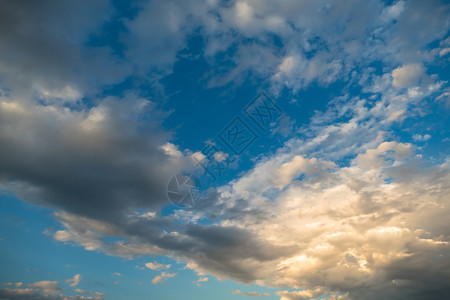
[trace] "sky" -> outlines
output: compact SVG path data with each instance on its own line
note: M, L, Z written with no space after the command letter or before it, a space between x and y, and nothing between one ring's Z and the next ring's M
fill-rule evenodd
M450 293L450 138L449 133L450 87L450 5L447 1L265 0L186 0L8 1L0 1L0 299L86 299L229 300L252 299L283 300L320 299L341 300L446 299Z

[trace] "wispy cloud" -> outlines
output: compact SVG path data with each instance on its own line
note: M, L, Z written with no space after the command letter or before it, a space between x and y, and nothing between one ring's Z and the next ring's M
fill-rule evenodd
M237 295L254 296L270 296L270 293L260 293L252 291L253 292L244 292L240 290L236 290L232 293Z

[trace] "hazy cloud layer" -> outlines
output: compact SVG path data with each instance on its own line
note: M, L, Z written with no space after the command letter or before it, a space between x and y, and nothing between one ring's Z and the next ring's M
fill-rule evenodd
M27 288L21 286L23 284L16 284L14 288L0 288L0 296L2 299L15 300L81 300L83 299L100 300L104 299L104 294L100 292L88 292L78 289L74 289L75 293L80 293L85 295L79 295L71 296L64 294L66 292L64 288L61 288L58 281L39 281L27 285ZM80 280L80 275L78 274L73 277L75 278L67 280L70 282L76 282ZM71 287L76 286L71 284Z

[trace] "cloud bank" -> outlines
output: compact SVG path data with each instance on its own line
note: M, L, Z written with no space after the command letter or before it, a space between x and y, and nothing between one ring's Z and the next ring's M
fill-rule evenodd
M96 41L94 37L117 16L117 9L106 0L80 5L70 2L56 4L6 1L0 4L0 163L0 188L32 203L53 208L61 227L53 233L54 240L115 256L130 257L164 255L185 262L187 268L219 278L283 289L276 294L283 300L327 297L331 299L419 299L442 298L449 293L450 248L449 160L430 160L420 156L418 145L401 141L391 130L411 118L426 114L426 104L448 96L447 82L431 72L433 65L447 64L449 5L438 1L398 1L388 5L379 1L258 1L246 0L229 2L193 1L140 1L133 13L118 20L122 29L115 38L119 46ZM156 97L143 96L137 87L114 95L103 94L104 90L131 77L137 84L146 83L159 92L160 80L171 74L193 34L202 37L201 59L216 73L207 77L206 88L237 86L246 80L262 81L276 97L287 91L294 94L314 84L324 87L339 81L346 84L340 95L329 101L327 109L314 113L308 123L292 133L277 150L259 157L251 168L222 186L209 190L196 207L185 212L186 219L180 220L181 214L163 215L162 208L167 204L165 189L169 178L178 172L193 170L199 153L182 147L172 140L173 131L164 127L164 119L171 113L161 108ZM58 282L40 281L21 287L0 289L0 296L15 299L100 299L104 295L62 296ZM178 275L167 271L171 266L148 262L146 268L162 272L151 281L156 284ZM432 136L418 132L413 139L423 143ZM67 281L73 288L81 281L78 275ZM212 221L207 225L195 221L202 218ZM249 296L266 295L238 291Z

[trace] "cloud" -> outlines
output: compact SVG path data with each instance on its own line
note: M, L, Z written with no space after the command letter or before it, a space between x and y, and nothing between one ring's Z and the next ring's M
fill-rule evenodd
M60 292L61 290L62 292L62 288L59 287L59 283L56 281L41 281L30 284L28 284L28 287L35 288L42 292L45 295L52 295Z
M127 57L133 61L138 69L145 74L150 70L156 70L163 72L170 73L171 69L177 58L177 53L186 46L188 35L193 33L196 28L200 25L209 25L213 28L217 21L212 10L216 8L218 1L208 1L204 2L196 0L180 1L170 1L161 2L157 1L150 1L140 4L140 9L138 14L130 20L125 21L125 25L129 32L124 38L124 42L129 46L126 52ZM208 26L203 29L208 32ZM157 28L159 30L151 30Z
M388 6L383 9L382 16L381 16L384 20L386 22L392 21L396 19L404 12L405 8L405 1L397 1L397 2L390 6Z
M120 59L114 55L112 49L108 47L88 47L87 43L92 33L99 30L115 11L108 0L102 0L95 3L80 6L73 2L55 4L50 1L43 1L38 4L34 3L3 2L0 9L1 29L1 42L4 46L0 51L0 63L2 67L0 73L3 87L11 88L14 94L30 97L36 95L48 101L65 101L72 102L80 99L86 93L96 92L100 84L112 84L120 81L129 74L130 70L123 61L119 64ZM45 18L46 22L40 22L41 18ZM83 22L78 21L83 18Z
M352 298L367 298L380 294L386 299L423 292L417 283L423 280L422 275L405 277L401 274L418 274L413 269L427 270L429 263L446 251L448 245L445 221L437 225L434 220L446 220L438 216L449 209L444 197L447 188L448 164L423 166L424 162L416 156L412 145L386 139L382 131L389 128L391 113L403 109L407 118L412 107L431 92L425 85L418 96L411 96L408 91L398 91L395 87L385 90L380 104L370 106L365 99L338 100L326 112L315 115L305 136L312 136L305 140L294 138L272 155L261 158L251 170L202 199L197 211L210 219L221 217L221 221L211 225L192 224L176 225L170 217L136 218L132 215L111 221L94 219L60 211L56 215L73 240L90 250L96 249L112 255L131 257L142 255L167 255L186 261L188 267L202 274L210 274L221 279L230 278L236 281L278 287L288 286L294 289L321 290L323 295L337 298L347 294ZM446 269L434 267L432 290L445 289ZM153 283L162 283L169 277L161 274L153 278ZM338 165L339 158L352 156L347 166ZM146 266L152 269L163 269L162 264L153 262ZM332 121L345 114L348 119L340 124ZM106 241L105 237L120 238L115 242Z
M331 168L335 167L335 164L331 162L318 162L316 158L309 159L305 158L299 155L294 157L291 161L284 163L277 171L274 175L274 182L278 188L282 188L291 182L295 178L304 173L311 177L313 172L319 172L325 168Z
M60 241L67 241L71 240L71 236L69 232L64 230L58 230L60 231L56 231L53 237L55 240Z
M318 298L322 293L323 292L319 289L315 289L317 290L306 290L290 292L288 291L284 291L276 292L277 295L281 296L280 300L298 300L307 299L311 300L318 299L324 299L322 298ZM334 296L328 297L325 299L336 300L345 300L350 299L345 295L343 296Z
M78 285L81 281L81 275L79 274L75 274L73 278L65 280L67 281L64 281L72 287L74 287Z
M18 299L26 299L27 296L34 296L36 292L32 289L17 289L1 288L0 291L0 296L3 297L9 297L4 299L9 299L13 300ZM41 297L41 299L45 299L43 295L42 297L38 294L35 296L39 297ZM35 299L40 299L40 298L35 297Z
M232 293L237 295L254 296L270 296L270 293L260 293L252 291L253 292L245 292L238 290L236 290Z
M210 279L207 277L200 277L195 281L193 282L196 286L201 287L201 283L204 282L206 282Z
M419 64L408 64L397 68L392 71L393 83L394 87L403 88L414 86L418 84L420 79L424 76L424 67Z
M88 293L84 290L80 289L78 289L73 290L77 293L82 294L86 294Z
M137 218L133 217L101 221L64 212L55 214L74 241L89 249L96 249L112 255L131 257L142 255L167 255L187 262L187 267L201 274L210 274L221 279L230 278L240 282L313 291L320 289L323 296L373 299L375 294L389 300L426 292L421 284L425 277L413 270L422 270L434 280L426 287L437 291L445 289L446 268L434 266L430 269L430 263L448 249L446 218L440 218L449 208L444 196L447 192L449 171L447 163L428 165L417 156L413 145L389 140L383 131L389 128L392 112L403 110L408 118L412 107L433 93L428 84L418 90L417 96L412 96L408 90L400 90L390 86L376 105L370 105L366 99L336 99L325 113L316 113L304 134L308 139L293 138L273 154L260 158L251 170L207 195L196 212L212 220L221 219L212 225L190 224L176 225L170 217ZM153 278L154 283L165 282L164 273ZM162 264L152 262L150 269L162 269ZM340 165L341 157L351 157L348 164ZM347 115L347 120L336 124L334 119ZM120 238L115 242L107 242L104 237ZM299 297L299 292L282 297Z
M59 282L55 281L39 281L34 283L28 284L28 288L20 288L23 286L22 282L16 283L14 288L0 288L0 295L1 299L20 300L30 299L37 300L80 300L84 299L101 300L104 298L104 294L100 292L89 292L79 289L74 290L76 293L85 295L87 296L78 296L80 295L73 296L63 295L63 288L59 288Z
M431 137L432 136L428 134L422 135L418 134L414 134L413 137L414 140L417 141L426 141L430 139Z
M201 277L196 281L199 282L205 282L209 280L209 278L207 277Z
M162 272L161 274L155 277L151 280L152 284L156 284L163 283L169 278L172 278L176 276L178 274L176 273L168 273Z
M439 1L426 2L418 1L405 2L400 0L388 6L379 1L369 1L363 5L357 2L338 1L332 5L318 1L309 3L289 1L285 1L275 4L269 1L260 1L242 0L218 9L221 19L210 27L213 34L208 34L207 51L209 61L221 66L225 63L216 58L227 49L234 47L238 49L232 57L233 66L228 67L229 71L224 77L221 73L211 80L213 86L222 85L231 82L240 82L251 72L252 76L266 82L269 77L275 93L284 88L296 91L316 82L324 86L346 77L356 65L367 68L371 61L381 61L388 65L394 66L417 61L428 61L430 54L426 49L431 42L445 37L448 27L445 15L450 7ZM426 26L419 29L415 18L422 18L427 20ZM269 39L273 35L277 36L282 46L277 45ZM423 33L420 38L416 38L419 31Z
M155 261L154 262L150 262L145 264L146 267L152 270L169 269L171 268L171 264L166 265L160 264Z
M314 289L316 290L307 290L288 292L290 291L279 291L275 293L280 296L281 296L280 300L291 300L312 299L319 299L316 297L321 296L323 292L319 289Z
M318 297L363 299L438 298L448 293L448 213L449 161L431 163L421 159L414 145L401 142L394 136L391 126L423 112L423 101L438 94L445 96L444 82L424 73L437 57L446 54L447 44L443 42L434 50L429 45L444 38L448 31L448 5L437 1L398 1L389 5L376 1L338 1L332 4L289 0L280 2L241 0L225 5L219 1L192 1L139 2L135 15L122 19L125 30L119 41L124 46L119 55L110 46L94 47L87 43L112 15L113 10L107 1L85 5L59 4L1 3L2 25L0 58L2 91L0 99L0 187L27 201L52 208L62 228L54 233L54 240L82 246L87 250L125 257L165 255L184 262L199 274L298 291L280 291L281 299L297 299ZM182 170L193 170L198 154L171 143L173 133L163 129L162 123L166 115L155 100L127 91L115 96L97 95L132 74L134 82L158 80L170 74L191 36L199 34L204 41L202 57L214 72L205 84L209 87L243 83L249 77L277 94L285 90L295 92L315 84L323 86L342 80L349 84L340 96L330 101L326 110L315 112L308 123L277 149L258 158L252 168L217 189L208 191L195 210L187 210L183 216L193 216L189 224L179 224L179 214L163 216L160 208L166 204L165 190L168 179ZM41 281L28 285L29 289L2 289L5 298L18 298L22 294L44 298L57 297L61 289L56 281ZM168 270L171 266L149 261L145 266L153 270ZM163 272L151 280L155 285L177 274ZM80 280L79 274L65 282L76 287ZM427 135L412 135L415 141L426 141ZM355 88L364 92L357 96L346 93ZM200 217L212 222L197 223Z
M441 49L439 53L439 57L440 55L441 57L447 55L449 52L450 54L450 48L443 48L445 49Z
M1 150L2 182L9 182L13 180L17 183L17 187L8 187L18 196L35 203L59 207L75 213L103 216L111 216L122 211L134 203L138 207L157 207L165 202L165 183L182 169L188 170L194 166L194 158L187 154L181 158L168 155L161 147L168 136L165 132L158 132L158 125L138 120L155 108L151 101L130 96L129 100L112 98L103 99L96 107L83 111L71 111L57 105L40 106L36 103L27 103L19 99L0 98L0 140L4 146ZM67 232L59 231L54 238L62 240L69 238ZM26 157L30 164L20 158ZM35 149L29 154L27 149ZM155 119L159 113L154 111ZM28 135L36 138L27 139ZM127 198L127 203L121 200ZM73 182L79 183L74 187Z

